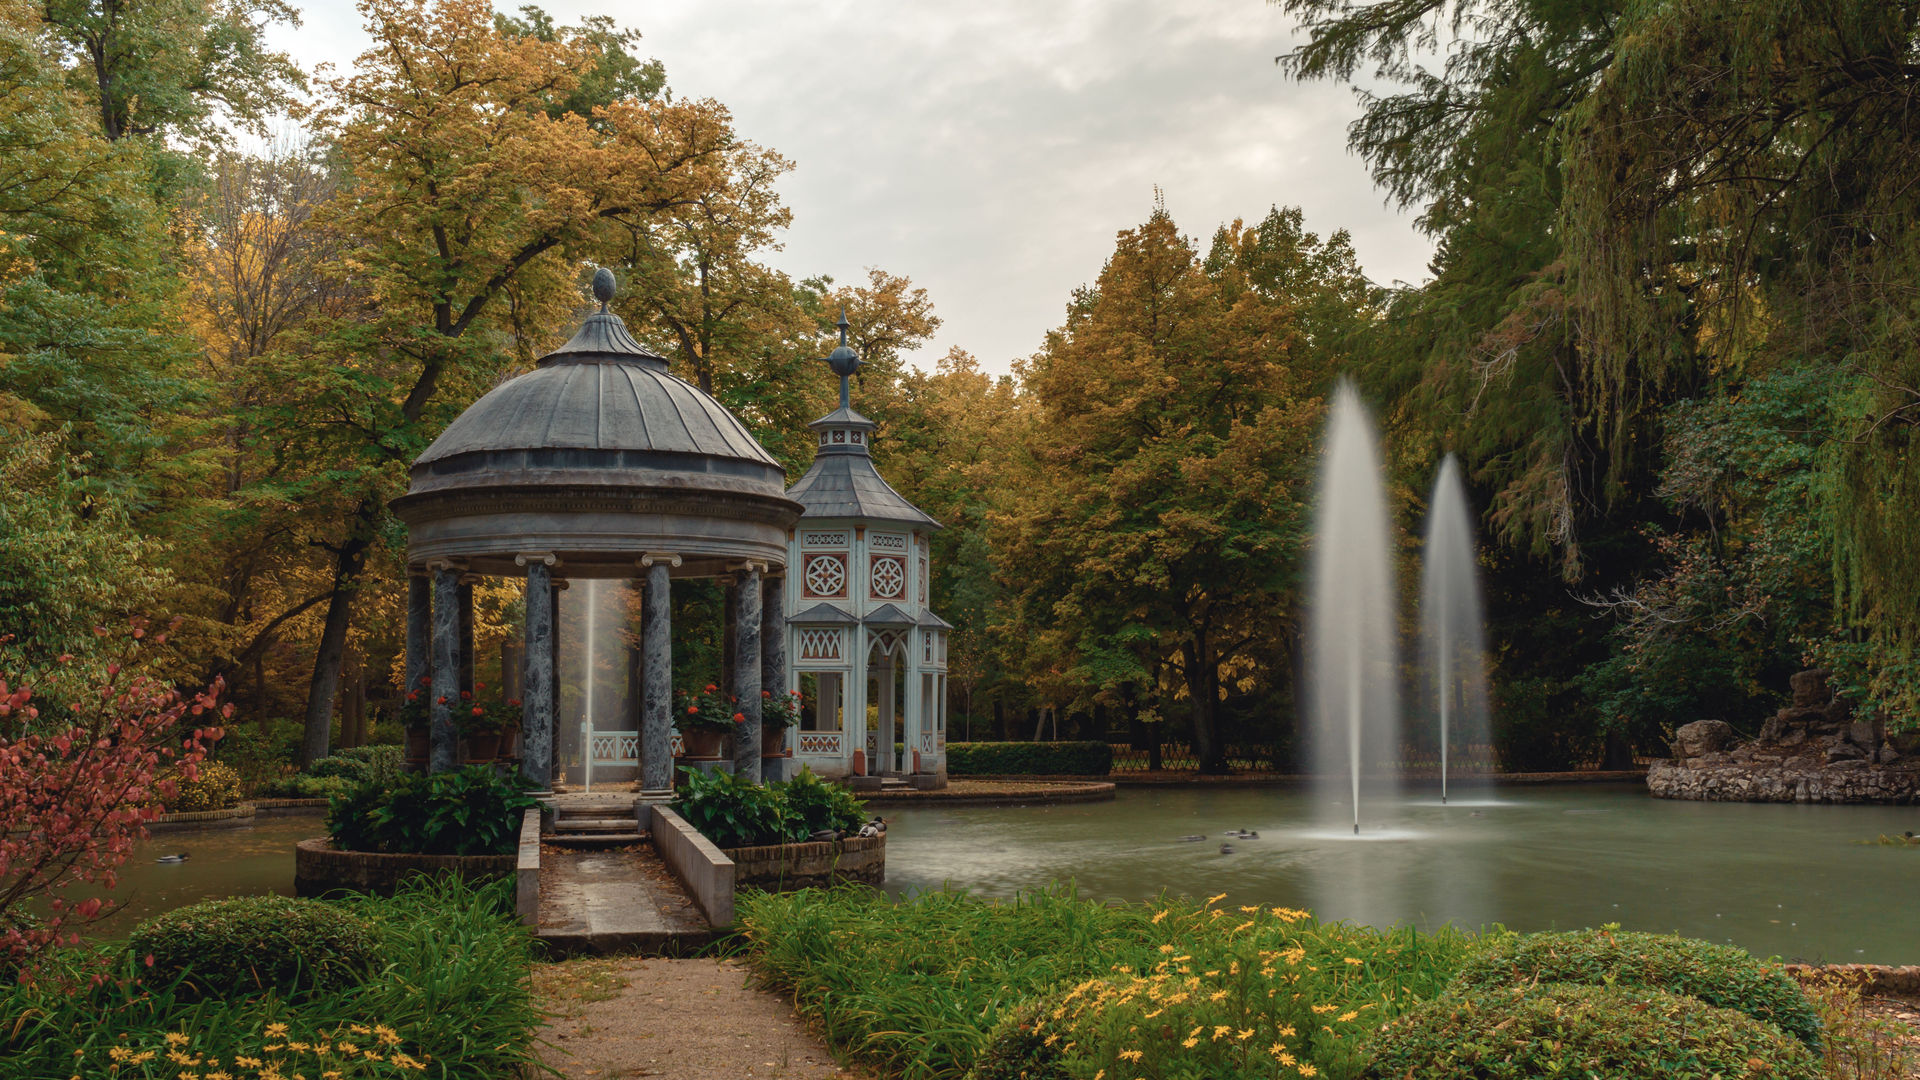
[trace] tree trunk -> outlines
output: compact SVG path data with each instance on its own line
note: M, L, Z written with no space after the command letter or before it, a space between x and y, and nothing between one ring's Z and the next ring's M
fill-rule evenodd
M1193 751L1202 774L1224 774L1227 770L1224 748L1219 742L1217 732L1218 676L1217 665L1207 644L1204 634L1196 633L1194 639L1182 646L1184 671L1192 713Z
M996 697L992 704L993 723L992 734L994 739L1000 741L1007 741L1007 723L1005 706L1003 701Z
M373 504L363 500L352 519L352 533L335 551L336 558L331 592L307 699L301 762L303 767L328 754L331 724L339 687L341 662L344 654L352 606L370 542Z

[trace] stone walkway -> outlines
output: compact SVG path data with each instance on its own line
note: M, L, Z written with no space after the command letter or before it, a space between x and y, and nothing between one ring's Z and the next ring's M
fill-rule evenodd
M542 845L538 936L551 955L568 956L623 952L650 955L691 953L712 939L709 923L648 844L639 844L614 850L580 851Z
M536 991L552 1017L544 1033L543 1061L570 1080L603 1080L645 1077L667 1080L854 1080L871 1074L840 1068L829 1051L799 1022L787 1000L749 986L746 967L730 960L595 958L541 966L535 975Z

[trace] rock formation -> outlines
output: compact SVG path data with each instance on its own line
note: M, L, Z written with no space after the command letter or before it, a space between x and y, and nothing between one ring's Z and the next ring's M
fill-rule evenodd
M1755 739L1737 744L1732 726L1720 720L1697 721L1678 728L1673 741L1674 758L1654 760L1648 772L1649 789L1658 797L1718 801L1913 803L1920 800L1920 751L1912 736L1888 739L1880 717L1855 717L1851 704L1829 689L1829 672L1814 668L1791 677L1792 701L1764 723Z

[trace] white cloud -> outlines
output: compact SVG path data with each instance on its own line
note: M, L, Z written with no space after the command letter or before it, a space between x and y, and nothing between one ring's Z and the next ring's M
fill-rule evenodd
M1146 218L1156 183L1181 227L1202 238L1233 217L1256 218L1272 204L1300 205L1312 230L1349 228L1366 271L1378 281L1421 280L1432 249L1403 213L1384 207L1362 164L1344 150L1345 129L1358 107L1341 84L1290 82L1273 63L1295 40L1288 19L1264 0L971 0L842 0L805 4L784 0L675 0L631 7L587 0L554 0L545 6L562 22L604 12L643 31L642 51L662 59L676 94L717 99L732 109L740 133L798 162L781 189L795 221L773 263L796 276L826 272L845 282L878 265L927 287L946 323L935 342L917 356L924 365L957 344L1000 372L1059 323L1071 289L1096 277L1117 232ZM307 66L325 60L345 69L367 44L347 0L314 0L301 30L276 35Z

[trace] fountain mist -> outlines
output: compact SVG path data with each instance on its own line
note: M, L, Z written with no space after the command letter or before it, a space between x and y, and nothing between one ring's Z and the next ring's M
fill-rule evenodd
M1443 803L1448 799L1449 760L1458 760L1458 750L1478 750L1487 745L1489 734L1482 614L1473 523L1458 460L1451 454L1444 459L1432 492L1424 551L1421 603L1424 692L1437 711Z
M1326 449L1318 486L1314 533L1313 585L1307 637L1310 711L1309 747L1321 814L1332 816L1343 800L1350 803L1353 832L1359 834L1362 796L1391 800L1396 793L1398 756L1394 602L1389 530L1378 449L1367 412L1352 384L1343 380L1337 388L1328 424Z

